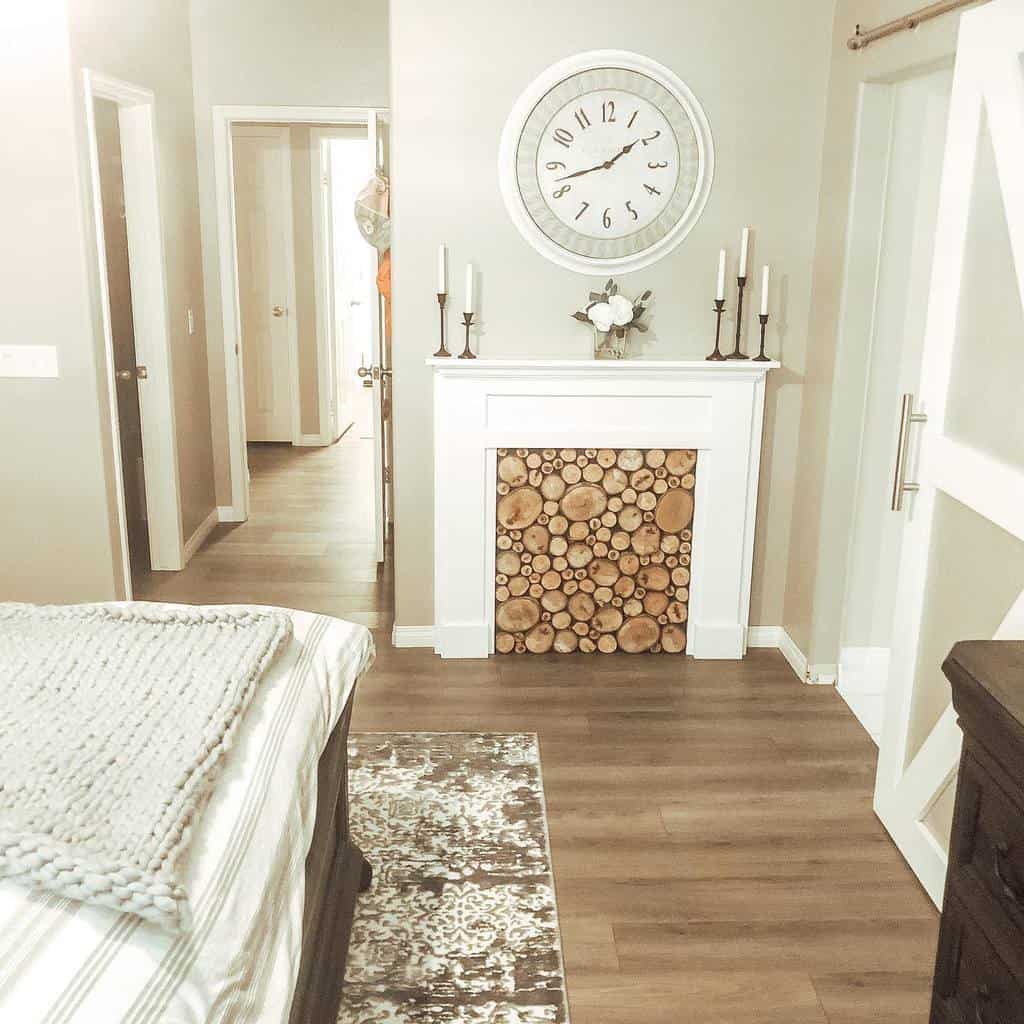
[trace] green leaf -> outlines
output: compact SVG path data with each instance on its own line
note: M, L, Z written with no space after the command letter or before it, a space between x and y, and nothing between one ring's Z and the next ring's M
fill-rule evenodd
M610 291L614 283L614 279L609 278L605 286L605 291Z
M609 294L614 295L618 294L618 285L613 282L609 289Z
M572 317L583 323L589 323L589 317L585 313L577 311L572 314L571 313Z
M650 298L652 294L651 290L646 290L640 297L640 301L645 301Z
M589 294L589 299L593 302L606 301L606 296L601 293L591 291Z

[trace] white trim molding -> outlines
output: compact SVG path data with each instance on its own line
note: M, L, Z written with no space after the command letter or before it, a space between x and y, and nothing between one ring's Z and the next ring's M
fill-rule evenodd
M221 523L237 523L245 521L245 517L233 506L217 506L218 521Z
M780 651L801 682L813 685L834 685L837 677L836 666L827 664L813 665L808 664L807 658L784 628L780 626L753 626L748 629L746 642L748 647L757 648L776 649Z
M214 507L187 540L184 546L184 565L188 564L215 527L220 521L218 508Z
M396 648L433 648L435 644L435 630L433 626L401 626L394 624L392 632L392 645Z

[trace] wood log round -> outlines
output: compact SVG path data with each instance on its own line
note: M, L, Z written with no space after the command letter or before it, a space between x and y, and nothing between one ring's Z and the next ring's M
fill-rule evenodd
M645 523L632 534L630 540L631 547L639 556L643 557L658 549L660 543L661 533L657 526L651 523Z
M551 621L553 626L558 630L565 629L569 627L572 621L571 616L566 610L561 610L553 613Z
M643 465L644 457L641 451L634 449L623 449L618 453L617 464L620 468L628 472L638 469Z
M682 623L686 621L688 617L688 609L686 604L680 600L674 600L667 606L666 613L670 622L675 623Z
M537 601L527 597L521 597L512 599L498 607L496 613L496 624L500 630L508 632L525 632L533 628L540 620L541 608Z
M509 550L512 546L512 539L506 534L502 534L497 537L496 543L498 550Z
M694 504L692 492L681 489L676 489L667 492L658 499L655 515L655 521L660 528L667 533L677 534L691 522L693 516Z
M628 619L617 632L617 638L620 649L628 653L638 653L649 650L659 640L661 632L656 620L646 615L639 615L634 618Z
M592 546L593 551L596 557L604 558L608 555L609 551L607 544L603 541L595 539L595 541Z
M523 542L525 549L534 555L547 552L550 544L550 534L547 528L539 524L535 524L524 530Z
M538 469L531 469L529 472L528 481L531 486L535 488L539 488L543 478L542 472Z
M621 499L617 496L613 496L609 498L608 505L609 510L614 513L617 513L621 511L624 505Z
M599 586L595 591L593 596L596 602L600 605L611 603L613 596L613 592L611 588L607 586Z
M671 569L676 567L679 563L678 557L674 555L667 555L665 558L665 565Z
M663 534L660 546L662 551L671 554L678 552L682 543L677 535L672 532Z
M539 468L543 460L541 454L537 452L530 452L526 459L526 464L529 469L535 469Z
M685 650L686 640L686 635L684 630L678 625L671 624L664 627L661 632L661 646L664 651L672 653L677 653Z
M655 478L652 470L646 467L644 467L633 472L630 476L629 482L631 487L638 492L649 490L652 486Z
M495 564L496 570L499 574L504 574L510 576L519 573L522 564L520 555L510 550L504 550L497 555Z
M635 503L637 499L637 492L633 489L628 487L623 491L621 496L624 504L631 505Z
M620 610L609 604L598 609L591 620L592 627L601 633L612 633L619 629L623 622L623 616Z
M543 514L549 518L543 522L548 522L550 517L557 514L559 509L558 502L551 500L545 500L542 506ZM542 520L543 516L538 518L538 522Z
M512 596L508 586L499 584L496 588L495 595L496 601L501 602L507 601Z
M562 589L563 593L570 597L578 591L578 583L574 578L566 579ZM565 579L564 573L562 578Z
M618 531L613 533L610 542L611 547L616 551L621 552L625 550L629 547L629 534L623 531Z
M525 638L525 646L531 653L540 654L549 652L554 644L555 630L550 622L542 622L532 629Z
M617 650L618 646L615 636L609 632L600 636L597 642L598 651L605 654L609 654L613 653Z
M566 558L569 565L573 568L582 568L588 565L594 556L591 548L582 541L576 541L568 545L566 554Z
M575 485L580 481L582 474L580 469L573 461L565 465L561 471L561 477L568 485Z
M668 570L660 565L653 564L639 569L636 575L637 584L647 590L664 591L670 584L670 574Z
M508 588L512 597L519 597L525 594L529 587L529 582L523 576L517 576L509 579Z
M615 464L616 458L616 452L612 449L599 449L596 456L597 462L601 467L606 469Z
M499 461L497 469L498 477L503 481L513 487L519 487L526 483L528 478L528 471L526 463L523 459L517 456L506 456Z
M556 633L553 647L556 652L565 654L575 652L579 644L579 639L571 630L559 629Z
M596 463L589 463L583 468L582 477L584 481L592 483L597 483L601 481L604 475L604 470Z
M576 621L580 621L589 622L595 613L596 609L596 603L590 595L581 591L573 595L568 602L568 611Z
M507 654L513 651L515 644L515 638L511 634L498 632L495 637L495 648L498 653Z
M665 493L668 489L668 483L663 479L655 479L652 489L655 494L659 496Z
M548 571L551 567L551 560L549 556L545 554L538 554L533 556L532 568L536 571L542 574Z
M662 551L658 550L651 554L650 558L651 564L660 564L664 562L666 557Z
M528 487L523 487L514 490L500 499L497 506L497 520L510 530L521 530L533 524L542 511L543 501L539 493Z
M671 489L678 488L680 485L680 477L669 476L667 480L668 487Z
M528 592L529 596L535 599L539 599L543 594L543 589L539 582L532 582Z
M620 571L617 564L605 558L595 558L587 567L590 578L599 586L611 587L620 576Z
M628 485L628 478L626 473L621 469L617 467L612 467L602 474L602 488L610 495L621 495L626 489Z
M603 527L610 528L615 527L618 521L618 517L615 512L608 510L599 518Z
M568 535L571 541L581 541L585 539L589 532L589 525L585 522L572 522L568 528Z
M692 490L695 485L695 476L691 473L682 477L681 482L681 487Z
M543 499L556 501L560 500L566 489L566 483L560 475L554 474L546 476L541 485L541 492Z
M642 602L637 597L630 597L624 601L622 610L627 617L632 618L641 614L643 610Z
M543 588L547 591L553 591L561 585L561 575L553 570L549 570L543 574L540 581Z
M626 551L621 556L619 562L620 571L624 574L632 576L636 574L640 566L638 555L631 551Z
M664 626L668 624L668 619L666 614L662 613L657 616L657 621L660 626Z
M599 517L605 510L607 506L607 496L603 490L590 484L580 484L568 489L562 498L560 504L561 511L570 521L577 522L588 520L595 516Z
M596 584L588 578L579 579L579 590L588 594L593 594L596 589Z
M502 481L497 484L497 493L500 495L504 495L508 493L511 489L510 485Z
M632 532L640 526L642 522L642 511L635 505L629 505L624 507L619 515L618 520L620 528L628 533Z
M690 580L690 574L689 569L681 565L673 570L671 575L672 581L677 587L687 586Z
M587 637L581 637L579 644L579 649L581 653L588 654L594 653L596 646L595 642Z
M636 506L644 512L652 512L656 507L658 500L657 496L648 491L638 494ZM646 515L644 520L647 521Z
M663 466L666 460L666 452L661 449L650 449L645 454L645 461L647 466L656 469Z
M552 559L552 567L561 574L569 566L566 558L562 556L557 556Z
M646 613L653 616L657 617L661 615L665 612L669 605L669 598L663 591L648 591L643 600L643 606Z
M569 527L568 521L562 515L557 515L550 518L547 528L552 535L559 536L564 535L567 531Z
M577 453L575 449L563 449L559 451L559 455L564 461L569 462L574 461Z
M665 465L669 473L681 477L688 473L694 468L696 461L696 451L691 449L675 450L668 452L666 456Z
M586 573L585 569L581 568L577 568L573 570L574 577L578 582L586 579Z
M552 462L544 461L541 465L541 471L545 476L552 473L554 468Z
M562 611L566 606L568 599L561 589L551 589L543 594L541 600L542 608L553 613Z
M588 622L584 621L576 621L571 628L574 634L580 637L585 637L589 633L590 627Z
M554 556L560 556L565 554L568 548L568 541L562 536L554 536L550 539L549 546L549 553Z
M625 598L629 597L633 593L636 584L634 578L630 576L620 576L613 586L613 590L616 595Z
M599 542L607 544L611 537L611 530L607 527L603 525L597 529L595 533L595 539Z

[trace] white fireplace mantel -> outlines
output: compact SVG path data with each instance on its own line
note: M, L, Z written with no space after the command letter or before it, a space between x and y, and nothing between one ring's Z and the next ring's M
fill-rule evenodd
M434 528L435 650L444 657L480 658L493 652L496 450L500 448L697 448L696 476L687 653L700 658L740 658L745 653L766 373L780 364L773 362L428 359L434 378Z

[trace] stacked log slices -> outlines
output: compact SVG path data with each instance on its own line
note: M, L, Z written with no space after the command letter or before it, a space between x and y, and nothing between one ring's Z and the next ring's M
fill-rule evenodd
M685 651L691 561L696 451L655 449L498 449L495 584L495 648L498 653L680 653Z

